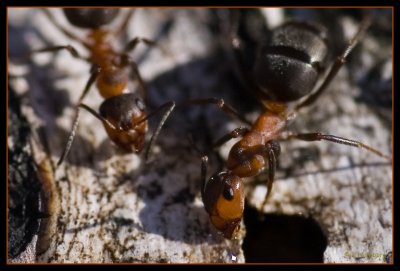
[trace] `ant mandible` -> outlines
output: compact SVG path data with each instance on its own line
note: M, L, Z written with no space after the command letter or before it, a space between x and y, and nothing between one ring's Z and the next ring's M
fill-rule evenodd
M323 69L326 65L328 49L327 42L327 30L318 24L302 21L290 21L275 29L272 34L270 42L261 47L254 66L254 73L250 74L246 69L241 53L241 43L235 32L231 32L231 41L241 74L250 91L261 103L265 109L252 124L221 99L196 99L191 102L203 104L216 104L220 109L248 124L251 128L241 127L235 129L218 140L213 146L219 146L234 138L242 137L230 150L225 166L226 170L215 173L207 182L207 165L208 159L206 155L202 157L201 170L201 194L203 203L213 225L218 230L227 238L232 238L238 230L243 216L245 200L243 178L256 176L268 167L267 193L261 207L265 205L271 193L278 158L280 154L280 146L279 141L295 139L307 141L318 141L322 140L362 148L384 158L391 160L389 156L361 142L333 135L318 133L293 133L285 132L288 123L294 119L298 110L315 102L327 87L345 62L349 54L361 39L371 23L371 18L366 16L361 23L356 33L342 53L337 57L320 86L314 91L317 82L323 73Z
M128 55L141 42L149 46L155 46L155 42L145 38L137 37L128 42L122 52L116 52L111 43L113 37L118 38L126 28L133 14L134 9L129 10L119 27L112 31L103 27L111 23L117 16L120 10L116 8L63 8L64 13L68 21L73 25L80 28L89 30L87 37L83 40L59 24L49 10L43 9L44 14L58 29L68 37L81 43L89 52L89 57L83 57L71 45L50 47L32 51L30 55L43 52L55 52L61 50L68 50L73 57L84 60L92 65L91 74L81 95L78 102L76 117L66 145L58 162L57 166L63 162L71 147L79 121L80 107L86 110L102 122L109 137L115 144L126 151L138 153L143 150L145 143L145 136L148 129L148 119L161 110L166 110L152 136L145 153L145 161L147 159L153 143L157 137L163 125L175 106L173 101L165 103L146 115L145 110L144 98L146 93L146 86L139 72L137 65ZM101 96L105 99L100 106L98 113L82 102L95 81ZM133 72L140 86L140 96L128 91L129 73L129 66Z

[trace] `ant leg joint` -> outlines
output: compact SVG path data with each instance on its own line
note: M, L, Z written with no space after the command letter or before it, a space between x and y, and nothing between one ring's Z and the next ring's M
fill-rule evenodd
M236 128L229 133L225 135L219 139L213 144L213 148L216 148L224 144L230 140L234 138L242 137L247 133L249 132L249 129L245 127L240 127Z
M101 69L101 67L95 64L93 66L92 64L91 71L90 69L91 74L96 73L100 73Z
M139 37L135 37L135 38L128 42L123 51L124 52L126 53L134 50L139 43L141 42L147 45L148 46L155 46L156 44L156 42L145 38Z
M81 58L81 57L78 52L73 46L69 45L68 45L64 48L66 49L70 52L73 57L77 58Z
M225 101L223 99L219 99L218 101L217 99L217 106L221 108L223 108L225 104Z

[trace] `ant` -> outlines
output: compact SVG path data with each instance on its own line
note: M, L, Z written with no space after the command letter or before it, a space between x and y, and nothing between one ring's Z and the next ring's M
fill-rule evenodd
M128 42L122 52L117 52L112 46L111 41L121 35L126 28L133 14L134 8L128 11L120 26L114 30L103 28L108 25L119 15L120 8L62 8L69 23L82 29L89 29L86 39L81 39L58 23L50 11L46 9L41 9L49 20L63 33L68 37L81 43L89 53L88 57L81 56L76 49L69 45L63 46L55 46L32 51L29 55L44 52L54 52L62 50L67 50L74 57L85 61L92 65L90 75L78 102L75 120L66 145L58 162L57 167L63 162L71 147L79 121L80 108L84 109L102 122L109 137L115 144L125 151L139 153L143 150L145 143L145 136L148 129L148 119L163 109L165 112L151 138L145 153L145 160L147 161L150 150L162 127L175 106L173 101L165 103L146 115L145 110L144 98L147 91L146 86L140 74L136 63L128 55L140 42L153 47L155 42L145 38L137 37ZM95 82L100 95L105 99L100 106L98 113L82 102L92 86ZM140 88L140 96L128 91L129 73L129 66L138 81Z
M299 110L314 103L327 88L345 62L349 54L360 41L371 24L371 18L367 15L361 22L357 31L346 47L331 66L321 84L316 88L317 83L324 73L324 69L328 63L328 54L330 49L327 42L327 29L316 23L304 21L289 21L272 31L270 42L261 46L254 64L253 73L249 73L245 66L242 54L242 44L235 31L231 32L229 37L241 76L252 94L256 97L263 106L264 110L252 124L221 99L194 99L192 103L205 104L215 104L225 112L250 126L237 128L220 138L213 146L217 147L234 138L242 138L231 148L225 165L226 169L214 174L207 180L207 171L208 155L203 155L201 163L201 194L204 206L214 227L223 234L225 238L231 239L238 232L243 215L245 198L243 178L253 177L268 169L267 192L261 207L264 207L271 193L278 159L280 155L280 141L295 139L306 141L326 141L361 148L391 161L391 157L361 142L333 135L316 132L310 133L293 133L285 131L288 125L296 116Z

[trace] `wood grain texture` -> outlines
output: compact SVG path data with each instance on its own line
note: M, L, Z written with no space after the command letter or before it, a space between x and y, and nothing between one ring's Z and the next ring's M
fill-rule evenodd
M175 110L161 132L149 164L145 164L140 155L122 153L108 139L101 123L90 114L82 112L76 138L68 158L62 166L52 173L52 210L50 216L42 220L39 235L29 258L38 262L67 263L245 263L245 255L241 246L246 233L245 224L238 240L228 241L214 230L204 209L200 195L200 156L187 140L188 131L193 134L200 150L207 150L209 141L214 141L228 131L240 125L212 106L194 106ZM282 150L273 193L263 212L287 216L298 215L315 219L324 231L328 242L323 258L323 262L385 262L385 256L392 251L392 164L364 151L334 144L321 142L313 143L290 141L282 144ZM149 89L146 103L150 110L168 101L182 102L190 98L222 97L252 120L260 109L246 94L219 44L220 33L212 28L215 19L209 9L175 9L138 9L129 25L125 40L138 36L156 40L172 54L167 55L157 48L138 47L132 54ZM391 12L378 11L387 16L376 23L335 79L328 91L313 107L305 110L294 122L290 130L298 132L322 132L359 140L380 149L384 153L391 154L391 60ZM38 9L9 9L9 29L10 81L23 99L22 108L34 131L44 126L53 164L59 158L72 124L75 104L89 76L89 65L65 52L35 56L29 63L13 63L12 57L28 49L39 48L46 45L72 45L83 53L85 49L62 35ZM339 10L298 12L294 10L283 14L282 20L292 16L318 18L329 16L335 20L328 27L342 27L346 38L350 37L358 22L352 15ZM247 184L249 205L258 207L266 193L262 175ZM94 86L84 101L96 110L102 101ZM217 159L211 158L209 175L222 167ZM60 10L51 10L62 25L68 25ZM222 158L226 157L231 141L218 151ZM156 116L150 123L150 131L154 130L161 116ZM137 88L133 79L131 89Z

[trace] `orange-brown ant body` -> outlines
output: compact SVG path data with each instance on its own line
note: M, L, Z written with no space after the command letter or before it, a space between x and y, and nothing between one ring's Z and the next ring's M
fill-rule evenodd
M234 130L217 141L214 146L219 146L231 139L241 137L239 141L233 145L230 151L225 166L227 170L215 173L207 182L207 156L203 156L201 173L202 183L201 192L204 205L212 224L227 238L232 238L238 230L243 216L245 198L243 178L256 176L268 168L267 192L262 206L263 208L271 192L275 173L277 160L280 154L280 148L279 141L283 140L296 139L308 141L316 141L323 140L365 149L387 159L392 159L377 150L360 142L332 135L317 133L307 133L303 134L285 133L285 129L300 108L312 104L324 91L345 62L346 58L362 37L370 24L370 18L366 17L362 22L357 32L343 52L332 66L320 86L313 92L314 88L326 65L328 48L326 40L326 29L319 25L306 22L289 22L274 30L270 43L262 46L255 64L254 74L250 74L245 68L241 53L241 43L233 30L231 40L241 74L250 91L259 99L265 109L252 124L245 120L232 108L225 104L223 100L213 99L197 99L192 102L204 104L213 103L226 112L251 125L250 128L241 127Z
M119 8L63 8L64 13L71 24L77 27L90 30L85 41L79 38L59 24L48 10L42 9L46 15L58 29L71 39L79 41L89 52L89 57L84 58L71 46L57 46L33 51L31 54L41 52L52 52L65 49L69 51L72 56L85 60L92 65L91 75L79 99L78 108L83 108L101 120L110 139L121 148L129 152L139 153L144 149L146 133L148 129L147 119L160 110L166 110L148 145L145 156L146 160L153 142L167 118L175 106L175 102L168 102L162 105L146 116L143 99L146 92L146 87L138 70L136 63L129 58L128 52L133 50L140 42L150 45L156 45L153 41L143 38L137 37L129 41L122 52L116 52L111 43L113 37L118 37L126 27L133 14L133 8L129 11L117 30L112 31L103 27L113 21L119 13ZM81 102L95 81L100 94L105 100L101 105L98 113ZM66 146L58 164L62 163L69 151L77 128L79 117L79 109ZM140 86L141 95L137 95L128 91L129 73L129 68L131 68Z

